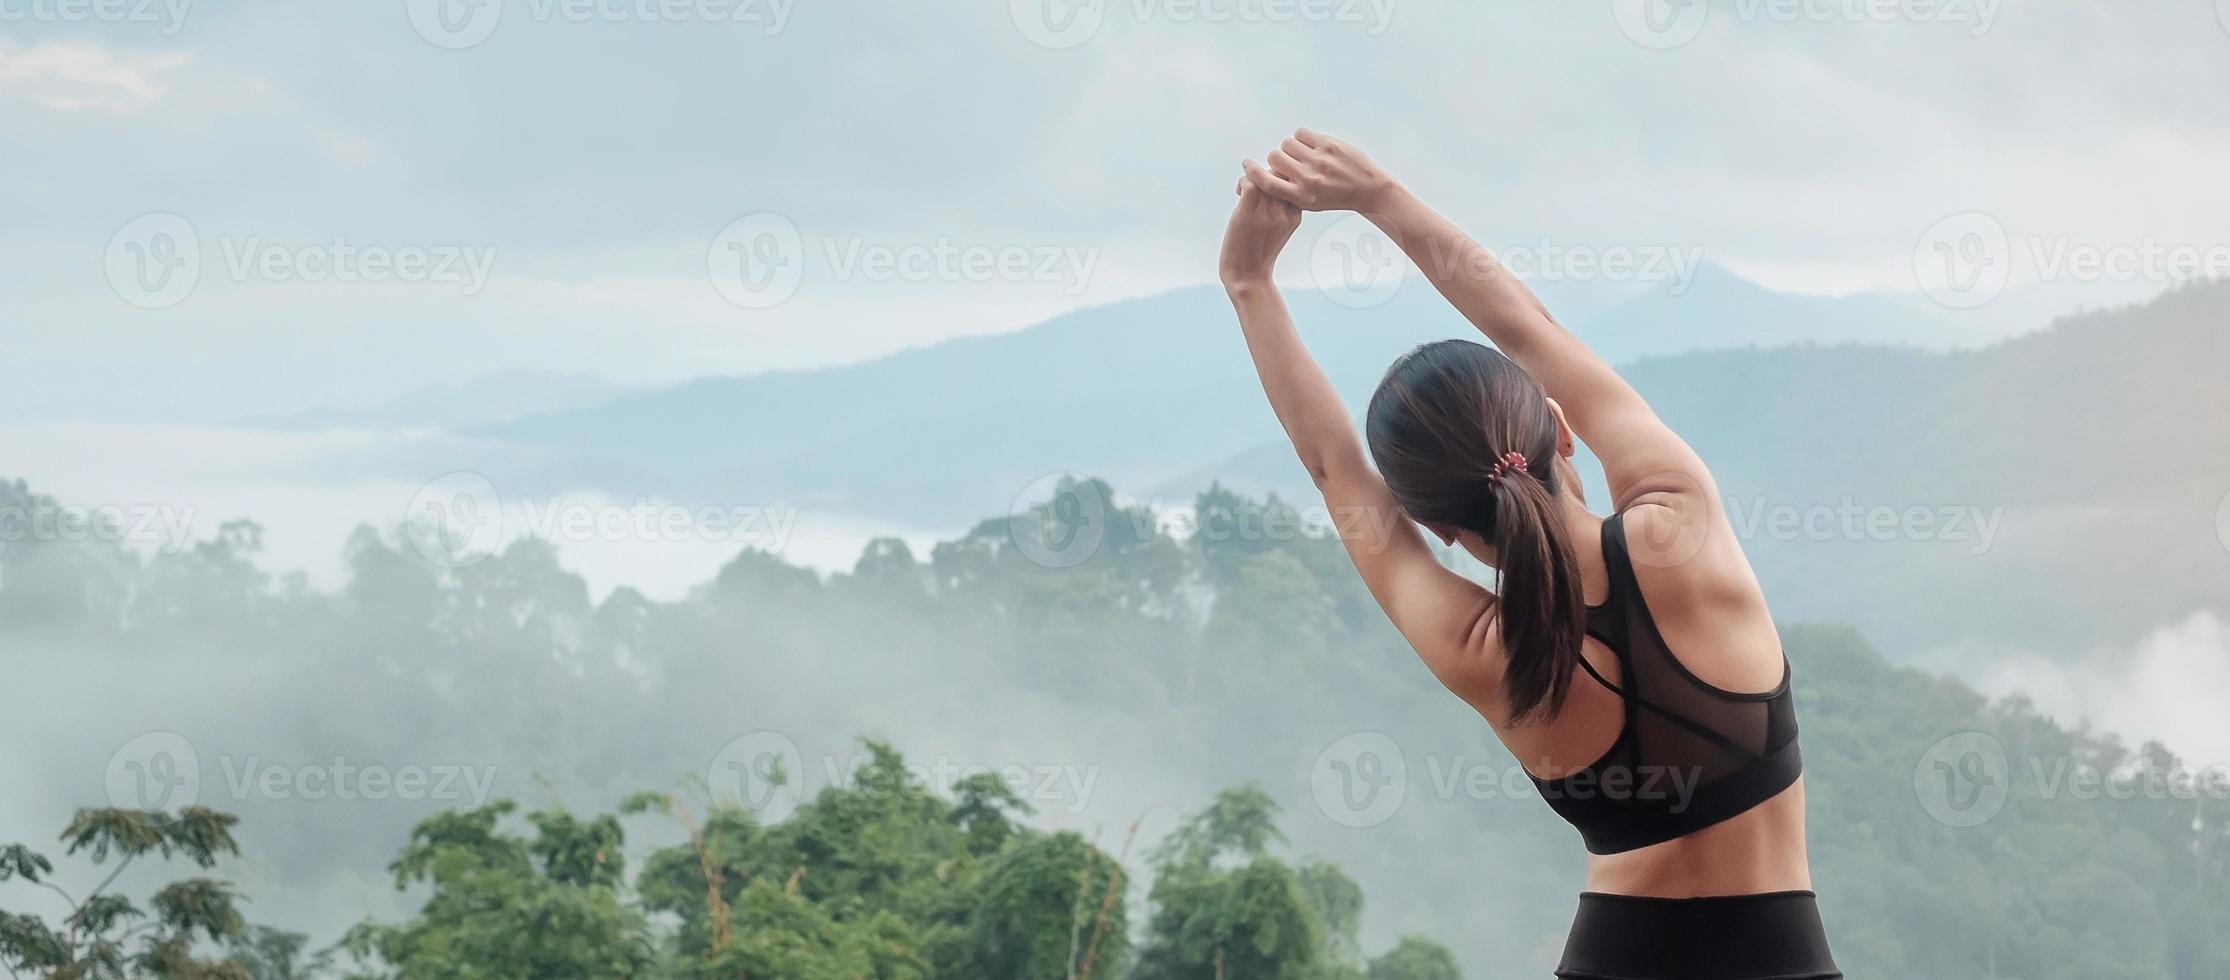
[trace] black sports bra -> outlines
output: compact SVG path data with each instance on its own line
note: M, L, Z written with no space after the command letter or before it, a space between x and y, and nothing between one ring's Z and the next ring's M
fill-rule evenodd
M1742 814L1787 789L1802 774L1793 699L1786 660L1782 683L1770 693L1746 694L1724 691L1696 677L1670 652L1646 606L1636 581L1620 514L1603 522L1601 544L1610 580L1609 596L1602 605L1589 607L1587 631L1615 653L1621 668L1621 684L1612 684L1582 657L1582 668L1625 701L1625 723L1618 739L1599 761L1562 779L1533 781L1554 810L1579 830L1591 854L1615 854L1671 840Z

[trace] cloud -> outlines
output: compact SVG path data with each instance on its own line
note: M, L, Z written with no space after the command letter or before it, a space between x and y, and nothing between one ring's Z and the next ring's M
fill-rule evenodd
M191 53L182 51L147 53L117 51L89 42L46 41L26 46L0 35L0 98L24 101L56 113L94 112L123 115L145 112L161 103L174 87L174 73L193 59Z
M1407 0L1380 26L1184 18L1177 5L1112 4L1097 35L1068 51L1033 45L1001 5L800 5L777 34L757 26L509 17L487 42L459 51L427 44L390 5L276 5L200 10L184 40L143 37L144 50L101 46L82 32L0 43L0 127L41 152L0 158L0 182L28 188L0 228L0 316L50 356L225 396L267 366L180 359L177 343L140 343L152 325L181 344L316 328L329 348L362 349L426 313L416 298L392 290L347 309L309 304L301 290L242 290L206 334L201 304L156 323L123 308L92 272L114 231L148 211L178 212L209 233L294 241L467 242L499 249L511 282L593 256L557 314L527 289L434 316L460 349L492 352L482 371L528 366L542 348L503 339L542 320L583 340L564 353L585 363L638 364L641 351L693 347L717 313L699 297L702 241L735 217L773 209L820 236L1099 245L1122 288L1063 300L1074 305L1206 281L1235 166L1299 124L1351 137L1486 241L1677 247L1798 292L1909 289L1918 238L1950 213L1992 212L2012 234L2115 244L2141 235L2212 245L2230 223L2230 192L2209 170L2230 144L2230 101L2196 98L2230 69L2230 38L2202 5L2094 8L2010 2L1979 38L1960 24L1780 22L1714 3L1710 27L1675 50L1651 50L1624 36L1608 4L1533 5ZM959 334L1021 325L1044 305L1011 289L904 289L857 281L843 294L784 309L795 329L750 334L747 359L662 358L664 376L851 360ZM402 390L421 380L347 359L320 359L335 388ZM2129 300L2079 283L2054 308Z
M2157 740L2194 766L2230 765L2230 718L2220 707L2230 695L2230 626L2212 612L2202 611L2148 633L2128 649L2102 650L2081 665L2062 665L2031 656L2010 657L1982 671L1975 681L1981 690L1997 696L2018 693L2028 696L2041 712L2067 723L2089 722L2094 728L2121 733L2130 738Z

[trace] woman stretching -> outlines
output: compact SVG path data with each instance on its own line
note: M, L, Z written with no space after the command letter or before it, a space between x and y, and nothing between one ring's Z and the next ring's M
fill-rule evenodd
M1800 980L1837 977L1811 888L1805 841L1804 799L1788 670L1767 605L1703 462L1610 367L1563 327L1486 251L1349 145L1303 128L1260 163L1246 161L1219 268L1270 403L1333 516L1350 557L1376 600L1439 681L1483 716L1560 815L1577 827L1589 853L1587 882L1557 976L1606 980ZM1423 345L1394 362L1367 407L1368 459L1331 384L1300 341L1271 277L1273 264L1306 210L1355 210L1379 226L1495 348L1457 339ZM1601 460L1612 499L1608 519L1588 512L1572 460L1577 438ZM1417 528L1498 570L1493 593L1443 567Z

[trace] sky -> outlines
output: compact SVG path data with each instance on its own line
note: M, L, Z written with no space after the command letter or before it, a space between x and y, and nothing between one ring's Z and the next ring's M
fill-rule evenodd
M197 538L234 516L265 523L274 566L334 587L348 532L403 517L430 473L358 478L348 454L424 435L247 432L226 422L327 406L367 406L412 390L518 370L595 374L628 386L855 361L956 336L1018 329L1075 308L1208 283L1238 166L1301 125L1348 138L1490 245L1693 253L1781 291L1918 293L1953 307L2049 295L2022 310L2132 301L2179 277L2154 252L2230 256L2230 0L1790 0L375 0L0 0L0 474L73 502L189 504ZM1968 674L1990 694L2025 692L2055 716L2165 740L2199 759L2221 760L2230 626L2197 612L2070 667L1999 650ZM600 598L621 583L676 599L734 555L727 542L627 548L590 540L563 551ZM824 570L845 567L869 536L899 533L922 547L954 532L850 521L809 525L786 558ZM1964 262L1979 247L1981 291L1929 278L1940 246ZM2082 255L2136 262L2136 267L2086 272ZM44 818L0 809L0 825L45 827Z
M2230 186L2218 178L2230 148L2230 0L2112 5L1986 0L1591 0L1560 3L1395 0L988 0L965 3L783 0L439 0L338 5L192 0L0 0L0 339L11 353L0 409L16 419L201 420L355 404L509 369L590 372L628 385L851 361L963 334L1016 329L1069 309L1206 282L1239 164L1302 124L1351 140L1489 244L1692 250L1772 287L1809 293L1922 289L1916 260L1949 217L1984 215L2013 282L2077 282L2070 304L2164 286L2172 271L2083 272L2067 256L2183 247L2230 259Z

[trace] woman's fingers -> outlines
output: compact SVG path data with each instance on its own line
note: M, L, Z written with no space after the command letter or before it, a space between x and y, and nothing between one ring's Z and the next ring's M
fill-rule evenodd
M1270 171L1280 176L1297 180L1303 176L1304 172L1300 161L1286 149L1282 147L1270 152L1266 158Z
M1306 160L1314 158L1314 148L1296 138L1288 138L1280 144L1280 150L1296 160Z
M1281 201L1301 207L1306 207L1305 194L1295 182L1272 172L1251 159L1242 162L1247 178L1258 188Z
M1332 141L1332 138L1308 128L1299 128L1295 133L1293 139L1310 148L1321 148Z

